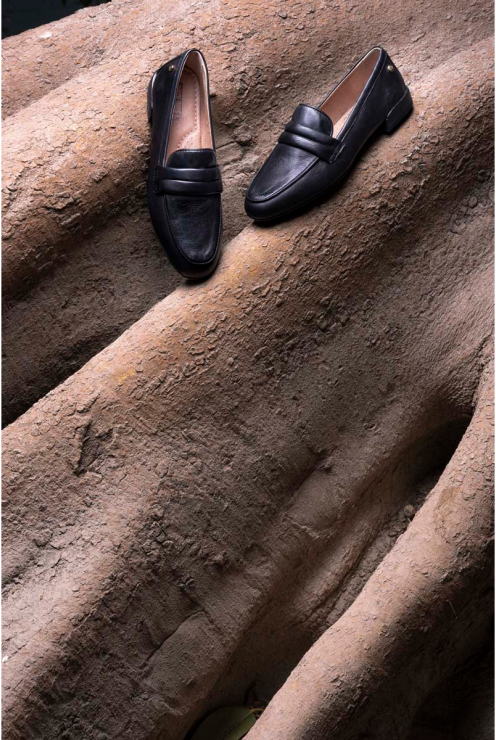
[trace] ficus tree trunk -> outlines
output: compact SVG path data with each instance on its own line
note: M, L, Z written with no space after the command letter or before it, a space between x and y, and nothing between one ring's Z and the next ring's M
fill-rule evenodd
M3 422L9 423L108 344L179 284L154 236L146 210L145 185L149 135L145 99L147 81L158 66L187 47L200 46L207 58L214 96L212 100L216 139L225 187L223 196L226 243L249 223L243 212L243 192L299 101L317 104L356 59L376 42L383 43L412 87L453 55L476 44L491 33L492 4L479 0L467 9L465 3L434 0L406 6L398 0L377 4L376 0L365 0L357 8L341 3L268 0L262 4L235 0L166 3L161 0L114 0L107 5L88 9L61 21L3 42L4 141L3 184L3 329L5 342ZM464 131L470 122L459 121Z
M492 212L491 207L492 45L487 36L490 7L432 3L349 6L320 3L185 3L172 11L158 3L115 2L27 34L41 49L13 38L7 45L5 163L7 238L5 244L7 417L14 420L3 432L4 730L5 738L182 739L201 717L218 706L243 702L249 691L270 704L249 735L249 740L391 740L474 740L466 731L488 732L480 705L459 702L455 729L431 720L442 689L475 678L490 645L492 565ZM216 120L225 168L227 241L219 271L202 285L177 283L154 242L142 202L148 135L143 105L147 76L168 56L194 44L205 47L214 83ZM317 102L346 65L379 39L398 61L412 90L416 111L393 136L375 140L338 194L300 217L268 229L246 224L240 192L298 101Z

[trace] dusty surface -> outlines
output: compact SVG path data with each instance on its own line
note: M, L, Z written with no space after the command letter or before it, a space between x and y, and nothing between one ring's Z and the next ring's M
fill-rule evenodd
M492 376L482 388L473 420L449 465L404 535L376 570L350 608L310 649L273 700L256 726L247 736L251 739L313 740L317 738L406 737L422 698L449 676L461 661L480 649L488 638L487 617L493 600L491 562L488 558L487 547L492 535L492 453L494 418Z
M454 36L442 31L454 16L444 5L428 4L411 20L399 6L386 20L399 24L426 23L419 53L405 54L405 76L410 71L416 112L394 136L376 141L337 196L304 216L270 229L237 226L218 272L205 285L182 285L4 431L4 733L6 738L112 738L180 740L205 711L228 701L242 701L250 686L271 703L250 737L408 739L433 693L487 646L490 629L492 476L491 461L492 216L490 187L492 130L492 44L486 40L470 46L471 34L483 37L488 11L475 4L464 23L456 16ZM7 243L6 270L14 308L56 274L67 228L35 191L28 217L26 185L6 204L8 216L22 216ZM301 91L315 51L304 32L346 65L357 49L337 47L339 24L358 35L355 11L338 10L297 30L291 16L313 8L286 3L279 19L292 22L285 62L302 57L288 83ZM233 107L233 82L224 60L217 67L217 114L262 116L260 140L282 124L268 82L241 108ZM212 50L212 56L245 53L246 68L274 80L283 40L267 23L258 33L237 40L232 51ZM102 103L102 127L129 114L139 139L139 86L150 58L146 49L129 94L130 113L110 97ZM57 87L10 119L13 152L38 124L28 113L62 93ZM25 182L53 177L58 168L75 182L71 147L64 162L46 154L38 175L28 162ZM145 151L125 151L126 192L139 200ZM113 178L81 196L81 235L99 199L111 207ZM223 4L225 42L231 21L241 27L249 15ZM76 233L66 261L93 247ZM125 125L107 147L115 154L131 135ZM198 6L208 30L215 20L215 5ZM42 252L55 260L41 277L34 263ZM85 86L75 99L79 117L90 94ZM83 157L80 162L83 183L95 166ZM68 126L52 131L66 147ZM110 58L87 77L96 78L106 64L123 67ZM289 100L290 90L276 88L275 99ZM96 130L94 144L103 151L104 136ZM320 68L311 79L316 90L323 78ZM371 34L378 15L367 9ZM326 22L337 44L324 39ZM248 175L233 167L233 182Z
M366 2L350 7L349 3L307 2L182 2L170 4L157 0L114 0L111 4L79 12L75 16L3 42L4 140L4 240L3 253L4 325L4 424L11 421L92 357L180 283L159 249L146 215L144 192L145 170L150 136L145 111L145 89L150 75L157 66L189 46L200 46L207 56L212 79L214 120L224 181L225 243L248 225L242 206L244 189L298 102L317 103L356 59L374 43L383 42L413 87L444 61L492 33L491 3L433 2Z

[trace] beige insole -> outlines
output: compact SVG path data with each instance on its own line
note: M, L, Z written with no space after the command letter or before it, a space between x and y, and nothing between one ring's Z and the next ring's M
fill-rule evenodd
M166 156L167 161L172 152L181 149L190 149L213 148L208 105L208 94L206 72L201 57L195 53L189 55L187 64L183 69L176 96Z
M333 123L333 137L338 137L354 108L359 97L372 73L380 55L380 49L376 48L371 50L364 58L342 81L322 104L320 108L330 117Z
M348 119L355 105L352 105L341 117L333 126L333 134L335 138L338 136Z

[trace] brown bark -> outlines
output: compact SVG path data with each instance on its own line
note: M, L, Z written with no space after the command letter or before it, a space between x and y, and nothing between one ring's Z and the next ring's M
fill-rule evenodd
M227 241L248 224L242 208L243 189L279 133L282 124L299 101L315 102L374 39L385 44L413 85L447 58L487 36L490 28L491 5L478 1L468 13L462 3L419 2L406 12L405 5L395 0L379 11L375 2L362 3L359 13L345 4L330 7L324 3L272 2L247 6L245 2L203 3L122 2L87 10L74 17L8 41L4 55L4 93L10 115L4 123L4 298L8 300L4 312L5 345L11 348L4 365L4 421L8 423L93 356L178 284L158 247L147 217L144 196L144 175L149 138L144 101L147 78L157 66L187 46L201 46L208 58L214 91L214 117L225 184L224 205ZM38 316L42 331L33 331L32 315Z
M460 647L442 666L448 673L486 640L490 613L483 589L491 562L489 543L487 395L481 391L476 413L451 463L425 502L437 470L455 448L474 411L481 375L490 358L492 272L491 215L488 188L492 126L491 43L483 42L452 58L413 85L416 113L393 137L376 142L340 192L328 203L291 222L269 229L248 227L230 242L218 273L205 285L180 287L86 365L4 431L4 540L5 736L9 738L182 738L199 716L220 703L241 700L252 681L273 704L251 735L291 737L288 685L276 692L312 644L324 633L297 670L303 681L329 663L325 646L342 628L355 659L340 685L331 683L337 714L328 717L326 675L305 706L302 737L355 737L367 721L378 723L373 737L406 737L416 708L443 673L433 663L450 624ZM391 710L374 679L383 670L385 691L398 675L397 694L414 681L404 716ZM355 642L354 616L375 600L378 615ZM411 503L420 510L396 545L411 516L399 515ZM449 623L446 598L462 618ZM388 627L387 642L372 631L380 623Z
M438 483L404 535L377 569L351 607L312 647L273 700L261 719L248 735L248 740L320 740L331 736L337 740L360 737L406 737L421 702L429 692L449 676L460 662L482 646L490 633L488 618L494 595L492 589L492 560L488 556L488 544L492 541L494 412L492 372L481 390L474 417L456 453Z

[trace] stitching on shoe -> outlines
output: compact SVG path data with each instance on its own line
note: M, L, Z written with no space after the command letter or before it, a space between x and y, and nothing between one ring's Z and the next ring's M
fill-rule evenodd
M183 145L189 137L199 130L198 102L199 81L195 73L194 73L185 66L182 71L183 74L186 73L194 78L195 92L195 101L194 124L192 129L183 136L178 145L178 149L181 149Z

